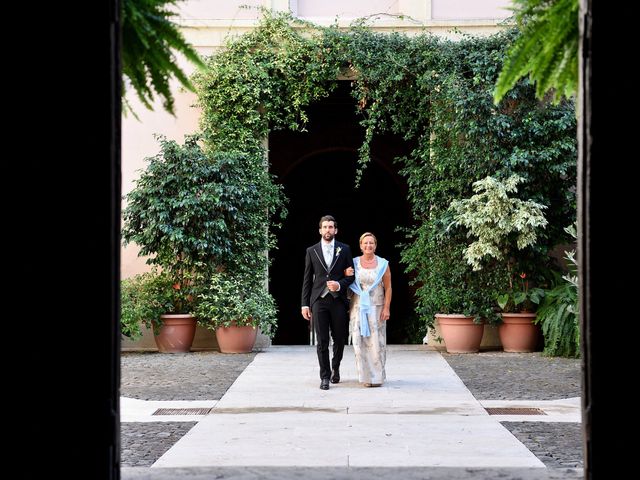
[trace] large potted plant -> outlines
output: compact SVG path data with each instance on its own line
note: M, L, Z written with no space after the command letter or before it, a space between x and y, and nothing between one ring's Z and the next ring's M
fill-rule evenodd
M198 143L200 139L198 135L186 136L184 146L158 135L161 149L157 155L146 159L148 165L137 180L134 188L125 196L126 206L123 211L123 227L122 234L125 244L133 242L140 247L139 256L148 256L147 263L159 267L174 290L191 294L192 298L208 284L209 280L216 271L227 269L260 279L266 270L267 260L265 253L274 243L274 236L266 229L274 212L282 203L282 191L274 185L261 157L223 152L205 153Z
M497 303L501 310L501 323L498 330L503 348L505 352L531 352L535 350L538 342L539 330L536 321L536 310L545 293L543 289L538 287L530 287L532 280L525 271L510 276L508 289L506 293L502 293L497 296Z
M189 283L184 286L173 283L173 279L168 274L155 270L123 280L121 284L121 334L133 340L139 339L142 335L142 325L152 329L158 350L163 353L180 353L189 352L194 339L196 326L195 318L192 313L195 299L194 292Z
M443 218L427 223L424 228L430 228L429 234L424 236L428 244L424 246L431 254L421 256L421 284L418 289L418 301L417 310L422 317L427 319L427 325L429 329L430 343L443 344L448 353L477 353L480 349L487 324L493 324L497 320L492 301L487 297L493 293L492 286L496 284L494 271L487 271L478 276L467 263L459 261L466 245L466 237L460 232L445 228L449 221Z
M187 137L184 147L159 135L161 150L157 155L144 159L149 163L135 183L135 187L125 196L126 206L123 210L123 224L122 235L125 245L134 241L140 248L139 255L148 257L145 262L159 269L150 276L145 276L140 279L144 286L142 294L138 300L139 311L155 312L155 318L144 318L143 322L153 322L156 344L161 352L189 351L191 345L185 346L182 327L172 325L177 322L195 333L196 321L185 301L187 297L194 299L194 292L198 287L196 279L207 277L211 264L219 250L218 246L227 239L222 237L213 212L219 207L219 193L221 183L215 163L203 153L197 143L197 136ZM165 322L169 328L164 329Z
M251 352L254 346L258 330L270 338L275 335L277 323L277 309L273 298L262 284L256 283L254 278L244 276L218 272L209 279L209 285L199 297L196 313L200 325L215 331L221 353L246 353Z
M522 200L509 195L517 193L517 185L524 180L515 174L502 181L489 176L473 184L474 195L467 199L453 201L450 207L456 224L468 229L468 235L477 238L464 249L464 257L475 271L491 268L498 268L505 273L503 284L505 290L496 296L496 301L501 310L500 339L504 350L508 352L526 352L535 350L539 332L534 322L536 315L534 310L544 294L543 289L534 287L531 282L540 278L534 272L540 271L545 262L532 250L527 248L536 245L538 228L545 228L548 223L543 213L546 206L530 200Z

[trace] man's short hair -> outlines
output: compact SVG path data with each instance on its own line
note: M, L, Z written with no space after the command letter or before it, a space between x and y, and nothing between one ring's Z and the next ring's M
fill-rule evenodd
M326 221L329 222L329 221L334 223L334 227L336 228L338 227L337 222L333 216L329 215L325 215L320 219L319 224L319 228L323 227L322 226L322 223Z

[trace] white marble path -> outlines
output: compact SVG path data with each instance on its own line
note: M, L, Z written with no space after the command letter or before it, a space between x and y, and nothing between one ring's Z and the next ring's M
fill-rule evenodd
M389 346L387 358L387 381L382 388L365 388L357 382L352 347L346 347L341 369L342 382L325 391L320 390L315 347L299 346L272 347L257 356L218 402L136 402L123 399L122 421L159 421L161 417L149 417L152 410L159 407L215 407L209 415L196 417L172 416L171 421L200 421L155 463L153 467L248 466L397 466L508 467L545 467L542 463L499 422L504 420L517 421L522 417L489 416L483 407L515 406L538 407L546 411L547 416L535 416L536 421L580 422L580 405L578 399L548 402L477 401L439 353L418 345Z

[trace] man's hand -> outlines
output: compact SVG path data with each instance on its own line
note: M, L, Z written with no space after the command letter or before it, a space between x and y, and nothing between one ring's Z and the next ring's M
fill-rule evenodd
M327 281L327 287L329 291L334 292L338 291L340 289L340 285L339 282L335 281Z
M305 320L310 321L312 316L311 312L309 307L302 307L301 311L302 315Z

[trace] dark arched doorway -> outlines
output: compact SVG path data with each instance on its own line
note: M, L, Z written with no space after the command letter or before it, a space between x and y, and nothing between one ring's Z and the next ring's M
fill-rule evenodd
M278 234L278 248L273 254L273 262L270 272L270 290L276 300L279 310L279 322L274 344L305 344L309 342L308 324L300 315L300 300L305 251L307 247L319 241L318 222L321 216L327 214L333 215L338 221L338 238L350 245L354 256L360 254L358 240L361 233L372 230L379 240L378 254L390 260L393 276L392 320L388 325L388 343L407 343L406 322L413 313L413 300L409 290L408 279L399 262L400 256L398 245L402 240L402 235L396 228L408 225L410 218L410 209L406 193L406 185L393 162L394 158L407 153L407 145L396 136L386 135L376 139L372 145L372 161L365 172L359 188L355 187L358 149L362 141L362 132L355 113L355 103L349 92L349 82L340 82L339 89L327 99L310 107L307 133L273 132L269 138L269 152L272 170L278 177L290 201L288 206L289 214Z

